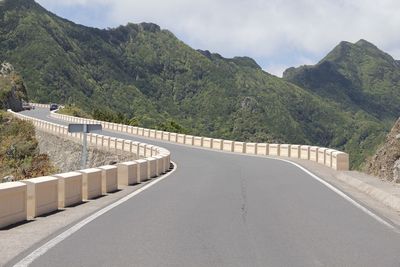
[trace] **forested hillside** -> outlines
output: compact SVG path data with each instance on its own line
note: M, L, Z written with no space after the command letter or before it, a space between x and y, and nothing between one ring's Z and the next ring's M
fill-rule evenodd
M48 12L32 0L6 0L0 3L0 61L10 61L24 77L28 90L28 95L33 101L72 104L92 116L124 120L133 124L154 128L170 127L193 134L247 141L299 143L333 147L350 152L352 165L358 167L366 155L383 139L386 127L379 116L355 105L355 108L344 108L344 104L328 94L323 94L297 85L264 72L253 59L242 57L227 59L217 54L193 49L179 40L170 32L150 23L130 24L112 29L102 30L75 24ZM383 108L382 115L390 121L391 112Z
M291 68L285 71L283 78L313 92L342 104L342 108L350 110L362 110L380 119L396 119L400 113L400 63L374 45L364 40L361 40L353 44L348 42L342 42L336 47L323 59L316 66L304 66L297 68Z

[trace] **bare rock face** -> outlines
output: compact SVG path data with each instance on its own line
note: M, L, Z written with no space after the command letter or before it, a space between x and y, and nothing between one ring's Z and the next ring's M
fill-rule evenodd
M241 102L241 109L253 113L257 111L257 107L258 103L256 99L253 97L245 97Z
M15 178L11 175L9 176L5 176L2 180L1 182L5 183L6 182L11 182L15 181Z
M27 94L25 85L22 79L15 71L13 67L10 63L5 62L0 65L0 109L11 109L14 111L22 111L22 102L23 100L27 101Z
M393 168L393 178L395 183L400 183L400 159L396 161Z
M47 154L60 173L65 172L73 171L81 169L81 165L82 145L74 141L62 138L58 136L38 130L36 130L36 137L39 143L39 147L40 153L44 153ZM105 151L89 146L87 167L89 168L112 164L119 162L134 160L138 158L127 152Z
M375 155L368 161L365 171L369 174L380 177L382 180L392 181L396 183L400 183L400 118L395 124L390 133L389 133L385 142L377 151Z
M0 75L5 76L11 75L15 71L13 66L9 63L7 62L5 62L0 65Z

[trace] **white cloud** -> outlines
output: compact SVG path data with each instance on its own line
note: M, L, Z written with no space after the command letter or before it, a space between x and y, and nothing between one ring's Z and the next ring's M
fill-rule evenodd
M114 25L145 21L157 23L163 28L169 29L194 48L208 49L226 56L245 55L253 57L265 68L269 65L268 58L282 58L282 63L277 63L276 71L297 63L304 55L313 56L314 61L342 40L355 41L362 38L371 41L394 56L399 58L400 36L398 32L400 24L400 17L397 13L400 9L400 1L396 0L295 0L204 0L200 1L184 0L68 0L56 2L52 0L39 0L45 7L66 6L87 6L102 5L108 8L104 13L109 21Z

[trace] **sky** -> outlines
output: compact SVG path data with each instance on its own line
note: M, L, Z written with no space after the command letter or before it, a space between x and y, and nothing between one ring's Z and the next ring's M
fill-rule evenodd
M360 38L370 41L395 58L400 60L400 0L236 0L82 0L36 0L42 6L56 14L80 24L101 28L110 28L129 23L152 22L172 32L180 39L195 49L209 50L225 57L246 56L253 57L265 71L280 76L286 68L308 64L315 64L321 59L341 41L357 42Z

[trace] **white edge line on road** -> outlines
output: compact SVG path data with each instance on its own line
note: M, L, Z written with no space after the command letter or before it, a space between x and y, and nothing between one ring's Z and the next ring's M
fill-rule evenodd
M306 173L316 180L321 183L334 192L352 204L356 207L376 220L380 223L388 227L396 232L398 232L397 228L392 225L370 210L357 202L343 192L337 188L316 175L311 172L302 166L292 161L278 158L268 158L283 161L291 164L299 168Z
M83 227L96 219L114 208L120 205L154 185L159 182L163 180L169 176L174 173L177 168L176 163L172 162L174 169L160 178L154 180L142 187L128 195L108 206L107 206L81 221L77 223L57 236L47 242L14 265L14 267L24 267L28 266L41 256L61 242L73 234L78 231Z

